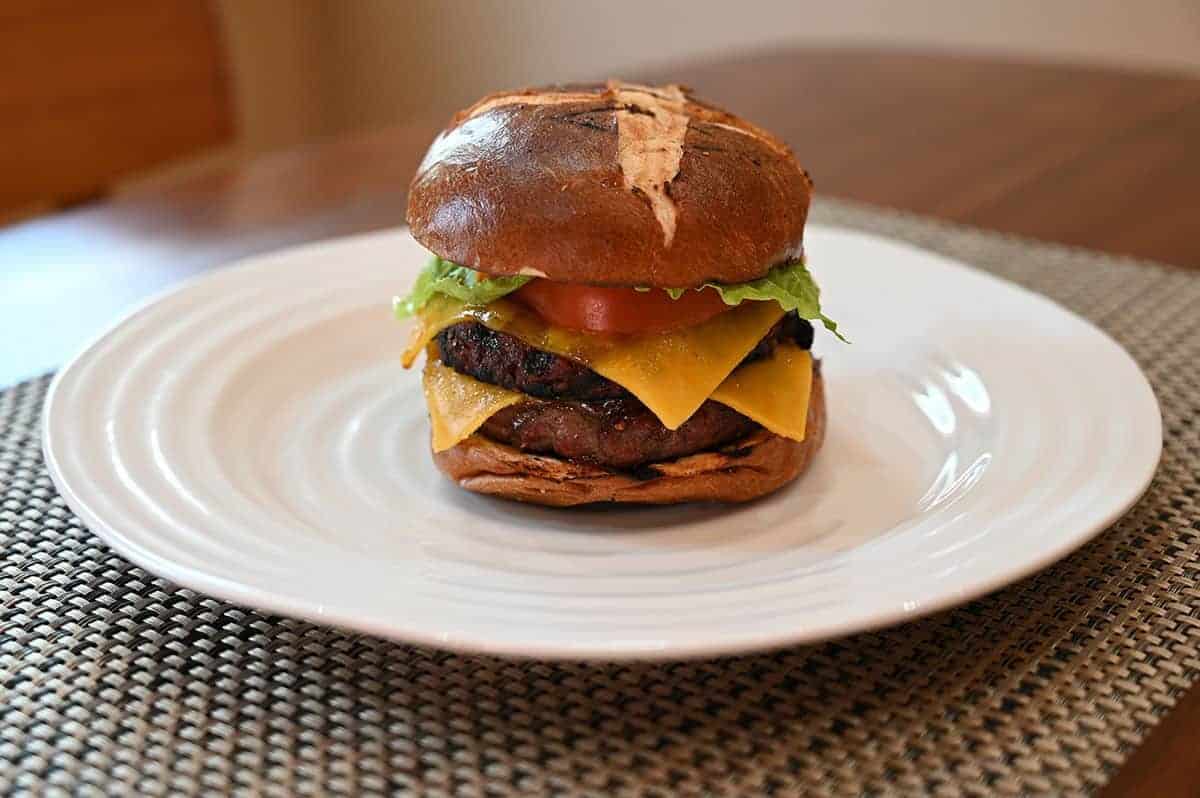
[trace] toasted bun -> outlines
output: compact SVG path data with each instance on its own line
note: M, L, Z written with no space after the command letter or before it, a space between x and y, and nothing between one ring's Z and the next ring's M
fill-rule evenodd
M432 145L411 185L407 218L416 240L441 257L495 275L527 274L564 282L665 287L695 287L706 281L742 282L760 278L773 266L799 255L813 183L783 142L746 121L695 98L678 85L648 87L612 81L603 86L545 88L490 95L457 115Z
M555 506L566 506L599 502L665 504L695 501L744 502L768 494L798 477L807 468L824 441L826 418L823 383L819 373L815 373L804 441L798 442L761 430L726 447L640 468L637 475L524 452L476 434L447 450L433 454L437 467L467 490L525 502Z

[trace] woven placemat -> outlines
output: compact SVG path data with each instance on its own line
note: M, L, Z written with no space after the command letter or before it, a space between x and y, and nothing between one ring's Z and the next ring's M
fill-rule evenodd
M1086 793L1103 784L1200 670L1200 274L980 232L849 204L824 202L816 219L893 235L960 258L1036 289L1097 322L1127 347L1150 376L1164 411L1166 448L1157 478L1133 512L1095 542L1035 577L965 607L882 632L767 655L671 665L556 665L450 655L260 614L179 589L127 563L89 533L66 508L43 469L37 429L45 378L0 393L0 793L122 793L364 794L405 791L461 796L537 794L656 795L931 793L946 794Z

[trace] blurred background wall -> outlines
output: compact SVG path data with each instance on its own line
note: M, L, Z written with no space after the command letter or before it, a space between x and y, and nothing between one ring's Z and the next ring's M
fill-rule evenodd
M542 82L603 77L615 70L682 60L694 55L802 42L816 45L867 44L988 52L1016 56L1200 72L1200 0L761 0L608 0L602 3L567 0L217 0L221 27L228 50L239 128L238 150L254 152L294 145L310 137L327 135L432 113L448 113L490 90Z

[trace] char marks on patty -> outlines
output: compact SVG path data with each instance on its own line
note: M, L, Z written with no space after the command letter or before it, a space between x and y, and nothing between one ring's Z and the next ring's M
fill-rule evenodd
M743 438L758 429L758 425L725 405L712 401L705 402L692 417L675 430L667 430L655 415L639 401L630 397L588 401L536 401L524 402L502 409L486 421L480 431L489 438L528 452L552 455L573 461L590 463L614 469L631 469L646 463L665 461L717 447Z
M577 361L532 347L513 336L492 330L479 322L463 322L443 329L436 337L441 361L458 372L482 381L540 398L585 401L632 397L623 387L603 377ZM811 324L790 312L777 323L742 362L750 362L770 355L780 340L791 340L804 349L812 348L813 332Z

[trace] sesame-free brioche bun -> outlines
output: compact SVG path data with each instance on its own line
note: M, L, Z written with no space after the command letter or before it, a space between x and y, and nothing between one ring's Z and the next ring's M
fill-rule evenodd
M688 89L675 85L650 87L611 81L603 85L541 88L490 95L456 115L432 145L411 184L407 217L414 237L442 258L494 275L525 274L562 282L623 286L690 288L708 281L736 283L758 279L772 267L799 255L813 184L784 143L747 121L692 96Z
M629 473L543 455L529 454L476 433L450 449L433 454L436 466L464 489L519 501L552 506L566 506L603 502L642 504L667 504L694 501L745 502L772 492L795 479L808 468L824 441L826 422L824 391L820 371L814 372L804 440L798 442L760 429L747 437L720 448L641 467Z

